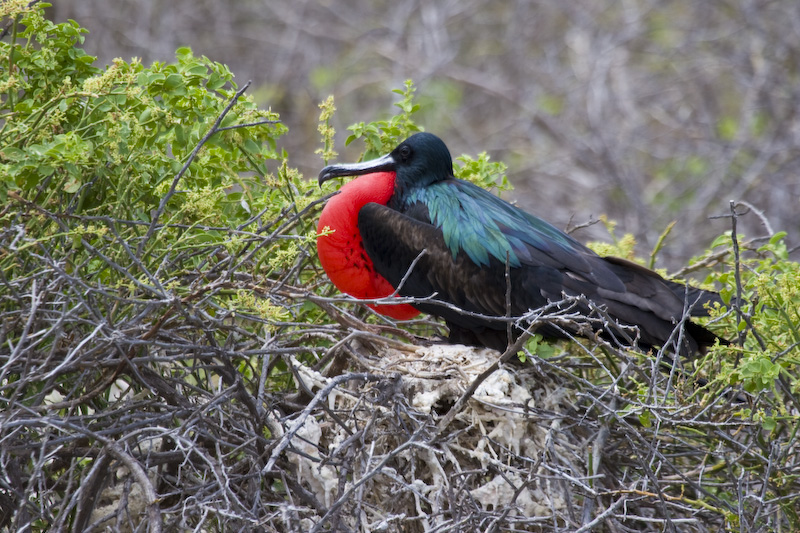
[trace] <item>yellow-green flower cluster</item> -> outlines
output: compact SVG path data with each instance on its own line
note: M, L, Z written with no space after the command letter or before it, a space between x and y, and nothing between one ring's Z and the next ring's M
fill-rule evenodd
M181 206L181 211L193 218L205 220L219 220L219 216L216 210L216 200L221 191L208 186L197 189L188 190L185 194L185 200Z
M131 86L135 81L136 77L135 68L130 68L138 65L138 59L134 59L131 65L127 65L121 58L115 58L112 63L101 75L92 77L85 80L82 87L84 92L94 95L106 94L117 85ZM127 95L133 97L138 97L141 91L139 88L130 88L131 93Z
M268 298L257 297L252 291L246 290L238 290L237 297L232 303L233 308L253 312L263 319L271 323L285 321L289 319L290 315L288 310L282 306L273 304ZM271 324L272 328L276 327L276 324Z
M322 137L322 141L324 148L317 149L315 153L321 155L323 161L327 162L335 159L339 154L333 149L334 141L335 129L330 125L330 121L336 109L333 96L331 95L323 102L318 105L321 110L319 121L318 130Z
M10 16L16 17L16 16L35 11L32 3L27 0L5 0L0 3L0 20Z

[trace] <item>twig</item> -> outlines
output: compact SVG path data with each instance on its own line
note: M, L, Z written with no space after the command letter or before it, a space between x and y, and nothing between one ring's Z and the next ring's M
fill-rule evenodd
M271 445L271 454L266 464L262 470L262 474L273 470L275 463L282 452L284 451L296 434L302 427L307 419L319 403L323 400L338 386L342 383L350 381L378 381L386 378L384 376L362 373L351 373L341 375L330 379L329 383L317 393L308 405L295 420L291 428L278 440Z
M117 443L110 440L101 438L109 452L113 456L125 465L140 485L145 495L149 519L150 531L154 533L159 533L162 529L161 513L159 503L160 499L155 490L146 473L138 461L123 451Z
M511 293L512 289L510 269L510 251L506 251L505 270L504 274L506 283L505 300L506 319L510 319L512 313L511 308L511 300L512 302ZM511 345L513 341L513 324L509 321L506 326L507 330L507 345Z
M346 502L350 499L351 495L370 479L382 472L388 462L406 451L405 450L412 447L423 446L421 443L417 442L426 429L423 425L407 440L387 454L372 470L360 478L349 487L341 497L337 499L327 512L315 525L311 530L311 533L320 531L333 514Z
M393 298L398 296L401 290L413 271L418 262L428 253L426 248L423 248L415 258L410 265L397 286L389 298Z
M596 526L602 523L629 499L624 495L619 498L609 507L601 513L590 522L585 524L576 530L575 533L581 533L593 531Z
M741 308L742 302L742 289L740 256L737 232L738 215L736 211L736 203L732 200L729 202L731 215L731 232L732 246L734 258L734 276L736 288L736 302L734 307L737 317L737 323L741 323L744 319L744 313ZM747 331L746 329L741 329L738 334L738 343L743 348Z
M144 247L153 235L158 224L158 221L165 210L168 202L175 193L179 182L205 143L216 133L220 130L220 124L239 99L249 87L252 82L248 81L236 92L227 105L217 118L211 128L195 147L180 170L173 179L172 183L168 191L162 198L155 212L145 235L141 240L137 248L136 256L141 257Z

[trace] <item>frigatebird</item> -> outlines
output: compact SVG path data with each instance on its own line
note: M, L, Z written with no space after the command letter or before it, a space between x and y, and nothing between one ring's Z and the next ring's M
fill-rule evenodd
M492 317L517 316L568 296L583 296L620 324L638 327L640 348L666 346L679 324L684 328L681 346L672 346L675 353L692 354L714 344L718 337L703 327L683 317L707 315L705 304L721 300L717 294L670 281L642 266L616 257L601 257L566 233L471 183L454 177L452 158L443 140L425 132L412 135L387 155L371 161L326 166L319 174L319 184L338 176L358 176L329 200L320 217L318 251L322 266L338 289L359 298L370 299L396 295L423 299L410 304L372 306L378 311L399 319L409 319L421 311L445 319L451 342L505 350L508 340L507 322ZM565 337L565 330L546 324L537 330L546 337ZM582 313L590 314L590 305L578 305ZM599 335L616 337L600 326ZM515 339L523 330L516 328L512 334ZM435 300L453 304L444 307Z

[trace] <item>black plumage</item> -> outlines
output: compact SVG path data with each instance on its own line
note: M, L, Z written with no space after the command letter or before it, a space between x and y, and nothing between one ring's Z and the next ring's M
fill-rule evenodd
M433 134L421 133L408 138L387 156L371 162L326 167L320 175L320 182L335 176L362 174L379 170L396 171L394 194L386 205L368 203L358 212L358 228L366 251L377 271L396 288L403 280L400 295L425 298L435 294L435 299L472 313L499 317L520 315L568 295L583 295L620 323L638 327L640 347L661 346L669 342L678 323L685 324L681 346L674 350L688 355L716 342L716 335L683 317L705 315L704 304L719 301L717 294L668 281L649 269L619 258L603 258L548 223L521 210L473 184L454 178L450 154L443 142ZM508 340L506 322L473 316L431 301L413 304L420 310L443 318L450 330L450 341L505 349ZM564 331L547 324L537 331L548 337L564 337ZM592 312L587 306L578 304L578 309L585 314ZM614 338L613 331L600 330L599 334ZM510 310L505 299L510 288Z

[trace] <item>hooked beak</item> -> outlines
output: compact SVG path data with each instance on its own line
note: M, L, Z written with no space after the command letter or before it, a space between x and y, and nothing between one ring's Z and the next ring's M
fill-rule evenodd
M361 175L381 171L395 171L396 163L392 156L389 154L379 158L363 162L347 164L336 164L327 166L321 170L318 179L318 184L321 186L324 182L336 177Z

